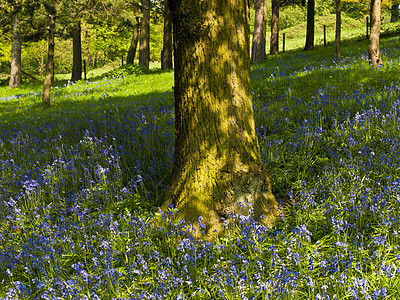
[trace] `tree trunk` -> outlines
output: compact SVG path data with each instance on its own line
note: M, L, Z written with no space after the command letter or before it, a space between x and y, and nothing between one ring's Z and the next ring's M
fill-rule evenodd
M135 58L137 47L139 35L139 30L140 18L136 16L136 22L133 26L132 40L131 41L130 47L128 51L127 58L127 64L133 64ZM139 6L134 0L133 7L133 13L138 16L139 10Z
M20 33L19 22L20 24L19 17L15 16L13 21L12 44L12 49L11 68L9 86L9 88L12 88L21 86L21 48Z
M381 56L379 46L380 39L381 17L381 0L371 0L371 30L368 50L369 54L369 63L375 66L382 64Z
M73 63L71 81L77 81L82 79L82 57L81 36L81 26L80 21L79 21L74 29L73 34Z
M255 7L255 20L253 36L251 56L251 62L254 63L259 62L265 59L266 55L266 13L267 15L266 8L266 0L256 0Z
M271 30L270 51L271 56L272 55L277 55L279 51L279 0L272 0L272 9Z
M334 58L336 59L340 59L341 57L340 51L341 33L341 5L340 0L335 0L336 10L336 24L335 39L334 54Z
M223 220L229 218L229 212L239 212L238 204L247 201L253 205L255 218L260 220L264 214L263 223L271 225L277 211L277 202L272 194L270 182L262 162L254 123L250 79L249 30L249 7L248 0L170 0L174 29L175 87L175 119L176 135L173 174L163 207L173 204L177 209L176 217L191 222L195 229L194 235L200 237L202 232L198 222L199 216L204 217L202 222L206 227L203 238L212 238L213 233L222 234L224 229Z
M399 14L400 5L398 4L393 4L391 7L391 17L390 22L396 22L399 20L399 16L400 12Z
M315 0L308 0L307 7L307 28L306 39L305 50L313 50L314 48L314 29L315 9Z
M164 69L171 69L173 68L172 61L172 18L169 4L167 0L164 3L165 10L164 17L164 27L163 46L161 62L161 68Z
M150 0L142 0L142 12L143 16L141 20L140 37L139 61L139 65L144 67L149 68L150 56L150 48L149 44L150 36Z
M46 73L43 88L43 94L42 103L44 107L49 107L50 105L50 94L52 79L54 64L54 54L55 38L54 40L55 32L55 16L50 14L49 40L48 41L48 58L46 66Z

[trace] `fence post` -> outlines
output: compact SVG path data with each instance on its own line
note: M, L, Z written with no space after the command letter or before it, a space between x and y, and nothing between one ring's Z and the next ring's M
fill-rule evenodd
M326 25L323 25L324 31L324 46L326 46Z
M369 18L367 15L366 20L366 38L369 39Z
M283 33L283 51L281 52L285 52L285 33Z

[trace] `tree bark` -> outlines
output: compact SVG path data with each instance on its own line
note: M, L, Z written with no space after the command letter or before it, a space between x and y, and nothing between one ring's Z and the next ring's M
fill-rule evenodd
M250 80L249 25L249 0L170 0L174 29L175 87L175 124L176 132L173 174L163 207L173 204L177 210L176 217L191 222L195 229L194 236L212 239L213 233L222 234L224 230L223 219L229 220L229 212L239 212L238 204L247 201L253 205L254 217L270 225L277 213L277 202L272 194L270 182L262 162L255 127L253 112ZM202 223L206 226L203 236L198 221L200 216L204 217Z
M391 17L390 22L397 22L399 20L399 16L400 12L399 13L400 5L400 4L393 4L391 7Z
M341 5L340 0L335 0L336 10L336 24L335 37L334 56L335 59L340 59L341 57L340 51L341 33Z
M44 107L49 107L50 105L50 95L52 79L54 65L54 61L55 31L55 17L54 15L50 15L49 33L48 48L48 58L46 66L46 73L43 88L43 94L42 103Z
M315 12L315 0L308 0L307 7L307 27L306 38L306 42L304 50L313 50L314 48L314 26Z
M142 12L143 16L141 20L140 34L140 38L139 61L139 65L145 67L145 68L149 68L150 56L150 47L149 43L150 39L150 0L142 0Z
M15 16L13 21L12 44L11 70L10 75L9 88L12 88L21 86L21 51L20 30L19 25L20 21L18 17L19 16Z
M82 79L82 56L81 35L81 26L80 21L79 21L74 29L73 34L73 63L71 81L77 81Z
M377 66L382 63L379 45L380 41L381 18L381 0L371 0L371 30L368 50L369 56L369 63L375 66Z
M128 51L127 58L127 64L133 64L135 59L138 41L139 35L139 30L140 18L136 16L136 22L133 26L132 40L131 41L130 47ZM139 10L139 6L134 0L133 7L133 13L138 16Z
M272 9L271 30L270 51L271 56L272 55L277 55L279 51L279 0L272 0Z
M172 18L170 8L170 6L167 0L164 3L165 12L164 15L164 25L163 46L161 62L161 68L164 69L171 69L173 68L172 59Z
M256 0L255 7L255 19L253 36L251 56L251 62L254 63L259 62L265 59L266 55L266 13L267 15L266 8L266 0Z

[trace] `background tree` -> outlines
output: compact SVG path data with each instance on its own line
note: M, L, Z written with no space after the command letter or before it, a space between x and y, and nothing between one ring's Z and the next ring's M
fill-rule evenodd
M49 21L49 26L48 49L48 55L46 67L46 73L44 82L43 87L43 92L42 103L44 107L50 107L50 95L52 79L53 74L54 70L54 59L55 37L55 23L57 11L56 8L56 0L51 0L50 4L45 2L43 4L48 15Z
M3 27L7 27L8 24L12 29L12 39L11 62L9 88L20 87L22 82L21 73L21 37L20 30L21 32L20 16L22 8L22 1L15 1L5 0L0 2L0 6L1 12L0 21L3 25Z
M315 0L308 0L307 5L307 24L306 39L305 50L310 50L314 49L314 39L315 19Z
M335 35L334 54L334 58L336 59L340 59L341 57L340 51L341 33L341 1L339 0L335 0L336 14L336 24Z
M375 66L382 64L382 62L379 45L380 40L381 18L381 0L371 0L371 30L368 50L369 56L369 63Z
M163 208L172 203L177 209L177 217L192 222L200 236L199 216L203 217L205 237L209 237L213 232L223 233L223 219L229 219L229 211L238 212L237 203L248 201L253 205L255 218L259 219L265 214L264 223L271 224L277 209L277 203L271 191L270 182L262 162L255 130L251 93L250 77L249 26L249 4L247 0L170 0L174 26L175 64L175 120L176 134L174 164L172 178Z
M139 36L139 31L140 19L139 15L140 9L139 3L138 3L134 0L133 0L132 11L133 14L135 19L134 23L132 25L132 37L127 57L127 64L133 64L136 54L137 47Z
M251 55L251 62L253 63L261 61L265 59L266 55L266 19L267 15L266 4L266 0L256 0L255 5L255 19L253 37Z
M13 22L12 43L12 51L11 68L10 75L9 88L20 87L22 82L21 73L21 50L20 27L20 22L19 18L16 13L13 18Z
M399 21L400 9L400 4L395 2L393 2L390 8L391 16L390 22L395 22Z
M272 8L271 27L271 31L270 50L270 54L274 55L278 54L279 50L279 0L272 0Z
M164 1L164 25L163 44L163 48L161 58L161 68L164 69L171 69L173 68L172 59L172 17L170 9L169 3L168 0Z
M142 0L141 10L142 12L142 17L140 25L140 39L139 60L139 65L145 67L145 68L149 68L150 58L150 0Z

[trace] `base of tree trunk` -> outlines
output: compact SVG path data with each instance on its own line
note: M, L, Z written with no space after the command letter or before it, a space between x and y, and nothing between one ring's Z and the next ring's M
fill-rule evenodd
M178 220L184 219L192 225L193 230L190 232L194 237L212 241L218 236L223 236L228 225L234 221L233 215L238 214L245 216L250 216L255 220L268 227L272 227L274 221L281 213L278 203L272 193L269 179L261 167L254 165L251 171L250 166L243 166L240 171L233 174L221 171L213 174L204 174L207 179L202 181L198 176L200 174L193 174L197 181L190 178L184 178L172 185L167 195L167 200L162 207L163 211L172 206L178 209L174 217ZM199 222L199 216L201 216L201 222Z

